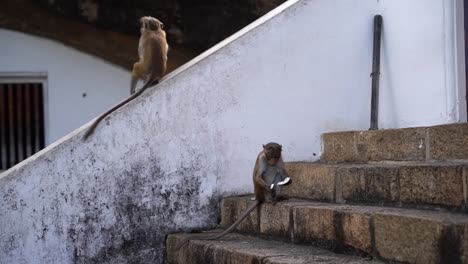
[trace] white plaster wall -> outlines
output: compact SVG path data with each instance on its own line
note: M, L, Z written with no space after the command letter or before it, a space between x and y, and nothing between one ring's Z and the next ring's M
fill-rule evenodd
M98 58L65 46L58 42L10 30L0 29L0 75L7 77L10 72L12 76L22 73L33 76L37 73L46 73L46 108L45 117L48 125L46 129L46 145L64 136L126 97L129 93L129 72ZM82 97L84 92L87 97Z
M8 193L0 203L0 238L8 247L0 248L0 259L6 263L69 263L80 261L95 263L110 263L114 260L143 260L161 264L165 234L189 227L206 227L215 223L215 202L221 195L252 192L251 172L255 158L263 143L274 141L283 144L285 160L314 160L320 156L320 133L333 130L368 129L369 123L373 14L382 13L384 20L381 96L381 127L392 127L430 125L457 121L456 104L456 82L449 67L455 68L454 40L446 37L446 29L454 31L454 18L447 17L448 0L298 0L288 2L168 76L163 82L111 116L108 122L102 124L88 142L81 142L84 127L0 176L0 193ZM140 255L127 256L129 241L142 242L130 251Z
M460 1L451 0L409 1L393 1L377 1L377 11L383 15L384 19L381 78L381 127L385 128L417 126L440 124L461 121L466 121L466 114L464 110L466 106L464 87L463 83L457 83L457 77L464 79L464 74L457 63L464 53L456 48L458 41L456 32L463 29L463 24L457 24L455 3Z
M467 122L467 107L466 86L466 81L465 70L466 66L465 57L465 36L464 13L464 1L460 1L456 0L452 6L454 8L449 8L449 11L454 12L454 16L448 16L454 18L455 26L452 37L456 40L453 51L456 63L455 65L454 74L455 81L458 88L455 92L455 103L458 108L458 113L459 113L457 121ZM450 36L447 38L451 39Z

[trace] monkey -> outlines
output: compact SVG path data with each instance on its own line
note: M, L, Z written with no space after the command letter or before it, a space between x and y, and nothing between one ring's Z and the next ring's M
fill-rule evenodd
M280 196L281 186L289 185L293 182L285 169L281 153L282 149L282 145L272 142L269 143L263 146L263 150L258 155L255 164L253 172L254 196L254 203L244 211L244 213L230 226L221 233L213 236L196 238L198 240L213 240L221 238L235 229L252 211L263 203L270 199L271 199L274 206L279 199L286 199ZM186 238L178 244L175 249L179 250L184 244L188 242L190 238Z
M130 87L130 97L116 105L100 116L94 121L83 136L83 140L86 140L94 131L97 126L105 117L124 105L141 95L148 87L158 84L160 80L164 75L166 71L168 58L167 55L169 47L166 38L166 34L163 28L163 23L153 17L145 16L140 19L141 26L140 30L141 34L138 46L139 62L134 63L132 73ZM145 82L141 89L135 93L137 81L145 79Z
M146 81L155 82L161 79L167 68L167 55L169 48L166 38L166 32L163 30L164 24L157 19L149 16L145 16L140 19L142 25L140 30L141 34L138 47L139 61L133 65L132 75L130 89L131 94L135 93L136 85L139 79L140 80L146 79ZM153 74L152 78L148 78Z
M264 202L267 198L265 190L269 190L270 192L273 204L275 204L280 199L281 187L282 186L291 184L291 179L285 169L281 153L282 149L282 145L272 142L269 143L263 146L263 150L259 154L255 163L253 175L255 200L260 201L260 203Z

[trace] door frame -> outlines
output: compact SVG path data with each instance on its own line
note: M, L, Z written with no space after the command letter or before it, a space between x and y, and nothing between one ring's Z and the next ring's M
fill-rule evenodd
M468 61L468 4L465 4L463 0L462 2L463 8L463 14L462 14L464 18L463 26L464 30L463 29L464 39L463 37L464 43L464 56L465 64L464 62L465 72L465 99L466 113L468 118L468 67L467 63ZM468 120L463 120L466 121Z

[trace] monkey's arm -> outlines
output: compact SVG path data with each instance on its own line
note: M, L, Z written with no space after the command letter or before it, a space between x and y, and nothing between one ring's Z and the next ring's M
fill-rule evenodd
M278 169L281 176L281 180L285 180L289 178L291 178L290 177L286 169L285 168L284 162L281 156L276 165L276 166ZM286 183L281 184L280 182L279 185L285 185Z
M283 160L281 156L277 162L276 167L280 170L282 174L286 177L288 176L287 171L285 169L285 165Z
M261 186L266 190L270 189L269 188L269 185L264 181L263 176L265 172L265 170L263 170L260 168L256 173L254 179L255 182Z
M267 171L269 167L268 162L266 156L262 152L257 159L256 168L254 175L254 179L253 177L254 182L266 190L270 190L268 181L270 181L270 179L264 177L268 176L270 176L265 174L269 173Z

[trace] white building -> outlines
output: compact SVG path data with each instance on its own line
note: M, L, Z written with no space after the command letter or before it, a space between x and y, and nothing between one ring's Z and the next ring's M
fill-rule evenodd
M129 95L130 72L116 65L66 46L56 41L5 29L0 29L0 81L1 93L9 96L10 108L16 100L19 113L18 121L20 160L22 160L22 132L27 131L28 156L30 155L32 123L37 123L34 129L37 143L44 140L47 145L61 138L89 121ZM39 106L43 112L44 125L42 129L40 120L31 123L28 119L26 131L22 126L24 119L21 115L22 101L22 95L21 91L14 100L13 89L22 90L21 84L29 84L27 89L42 89L43 94L42 99L37 98L36 104L40 102L40 106L36 105L32 108L27 107L27 119L31 118L30 114L39 111ZM10 133L12 156L15 142L14 133ZM5 132L3 130L0 142L5 143ZM44 139L40 138L40 133L44 133ZM2 101L2 105L6 107L6 101ZM30 99L25 99L28 106ZM35 146L36 152L39 146ZM37 83L37 87L32 86ZM12 89L8 93L7 89ZM14 109L10 109L9 114Z

